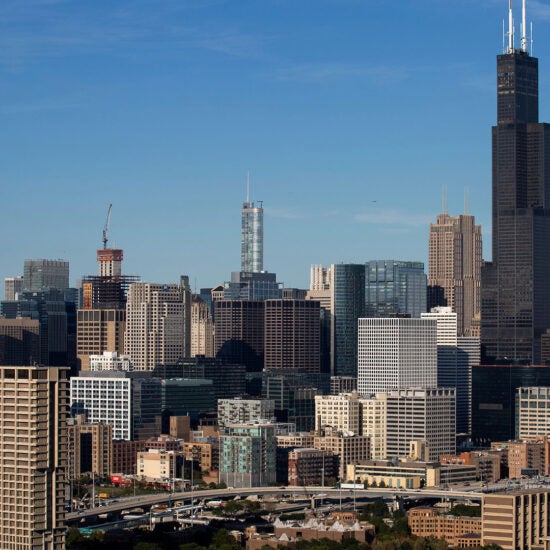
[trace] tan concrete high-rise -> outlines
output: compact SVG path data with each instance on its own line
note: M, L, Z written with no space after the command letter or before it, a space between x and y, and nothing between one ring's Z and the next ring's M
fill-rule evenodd
M529 489L505 494L501 493L483 495L482 508L482 545L497 545L504 550L536 550L540 548L547 548L547 542L550 535L550 492L546 487L537 489Z
M86 473L93 473L100 476L108 476L112 473L113 451L113 429L111 425L99 423L77 423L68 427L69 456L68 473L69 480L75 479Z
M181 357L188 357L190 352L191 314L191 295L186 278L182 278L181 284L169 284L134 283L130 286L126 309L125 354L129 355L134 366L134 370L152 370L158 365L174 365Z
M124 336L126 325L126 310L122 309L82 309L77 311L77 357L79 364L81 370L90 370L90 355L102 355L104 351L115 351L122 355L124 351Z
M269 371L284 370L293 370L301 372L316 373L320 372L321 364L320 358L321 346L321 328L320 305L318 301L304 300L282 300L274 299L265 301L264 342L264 368Z
M18 299L18 295L23 291L23 276L16 276L14 277L6 277L4 281L5 281L5 295L4 299L12 301Z
M0 447L0 547L4 550L63 550L65 546L65 532L64 509L67 450L67 369L59 367L39 367L35 366L15 367L8 366L0 369L0 435L2 443Z
M472 321L479 318L480 310L480 290L482 255L482 243L481 226L475 224L474 216L465 214L456 216L451 216L445 212L437 215L437 222L430 225L429 252L428 297L429 307L440 305L448 305L457 315L457 330L459 336L479 336L472 327Z
M191 312L191 358L200 355L207 357L214 357L214 325L210 309L207 303L198 296L194 295L192 299Z

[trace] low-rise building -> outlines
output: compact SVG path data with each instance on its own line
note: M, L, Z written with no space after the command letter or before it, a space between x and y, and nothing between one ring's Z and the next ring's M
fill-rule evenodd
M358 481L362 483L366 482L370 485L384 486L394 488L417 489L423 487L445 486L460 483L476 481L476 467L469 465L442 465L437 462L425 462L406 459L400 460L397 464L392 461L365 461L359 464L352 464L347 467L347 479Z
M327 480L331 478L335 479L338 474L338 457L331 452L309 448L295 449L288 454L288 485L296 486L311 485L319 485L324 486Z
M477 469L477 479L484 482L494 482L501 479L501 453L497 451L472 451L470 452L464 452L458 455L442 455L438 458L441 464L470 465L475 465Z
M339 542L350 539L354 539L360 542L366 542L367 538L374 536L374 526L365 522L359 522L355 513L348 517L344 515L332 514L326 519L322 520L315 518L310 518L303 521L282 521L278 519L273 523L274 535L261 535L254 530L250 530L246 550L260 550L266 547L273 548L294 548L299 541L304 540L309 541L323 539Z
M276 441L277 447L282 448L309 448L313 447L314 443L315 436L310 433L299 432L297 433L291 433L284 435L276 435Z
M338 477L342 480L346 480L347 468L348 465L361 463L369 459L370 453L370 440L368 436L357 435L352 432L343 432L330 428L326 428L321 435L314 436L314 448L331 452L339 457L339 466Z
M171 451L165 451L158 449L150 449L147 451L137 453L137 475L149 480L162 481L176 478L180 476L183 463L184 456L183 452Z
M219 471L219 443L217 439L210 438L209 442L188 442L184 443L184 451L186 460L192 460L198 462L202 471Z
M136 467L137 453L148 449L146 440L127 441L125 440L119 440L117 441L113 441L113 466L112 471L118 473L128 475L135 475L137 471Z
M437 510L431 507L422 506L413 508L408 511L408 522L412 535L420 537L432 537L445 539L448 543L454 547L462 547L459 539L466 535L476 535L478 545L481 538L482 521L481 517L456 516L442 514ZM475 540L470 537L466 540Z

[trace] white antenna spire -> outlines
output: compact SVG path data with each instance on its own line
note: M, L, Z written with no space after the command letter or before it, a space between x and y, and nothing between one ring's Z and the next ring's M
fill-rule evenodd
M514 45L514 30L513 19L512 0L509 0L509 10L508 33L508 53L513 53Z
M505 38L506 33L505 28L505 22L503 18L502 23L502 52L503 54L506 53Z
M532 57L533 53L533 25L531 21L530 26L530 39L531 49L530 54Z
M246 202L249 203L250 201L250 171L247 171L247 195Z
M526 0L522 0L522 14L521 37L521 48L523 52L527 52L527 34L526 11Z

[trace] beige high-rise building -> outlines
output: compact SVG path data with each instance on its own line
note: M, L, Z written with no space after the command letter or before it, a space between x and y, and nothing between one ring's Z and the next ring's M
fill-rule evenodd
M370 398L361 400L362 414L362 423L361 434L370 438L370 460L382 460L386 458L387 454L386 435L387 437L387 394L382 393Z
M315 429L318 433L324 426L329 426L339 431L352 432L356 434L361 434L361 396L357 393L346 393L348 394L330 395L319 395L315 396Z
M67 369L59 367L7 367L0 368L0 435L2 443L0 447L0 547L4 550L63 550L65 546L65 530L64 509L67 451Z
M332 298L331 289L332 271L330 267L326 268L321 265L312 265L310 272L310 288L306 294L306 299L320 302L321 307L325 309L328 312L332 312Z
M93 473L100 476L109 476L112 472L113 450L113 430L111 425L98 423L79 423L68 426L68 454L69 458L68 471L68 479L75 479L86 473Z
M437 460L440 455L455 454L456 446L456 393L454 388L406 388L387 391L386 426L386 438L387 458L406 457L409 453L411 441L426 441L429 445L428 460Z
M124 351L124 336L126 324L126 311L123 309L82 309L77 311L77 359L79 362L81 370L90 370L90 355L102 355L104 351L117 352L121 356Z
M192 296L191 313L191 358L200 355L207 357L214 357L214 325L210 309L207 303L198 296Z
M447 305L457 314L457 330L459 336L479 336L472 327L472 319L479 319L480 309L480 292L482 253L482 241L481 226L475 224L474 216L465 214L456 216L451 216L445 212L437 215L437 222L430 225L429 252L428 297L428 306Z
M350 432L340 431L331 428L327 428L322 435L318 435L314 437L314 448L322 450L326 450L340 457L339 466L339 478L345 481L347 466L350 465L359 464L369 459L370 451L370 441L368 436L357 435Z
M5 295L4 299L10 301L17 300L19 295L23 290L23 276L16 276L14 277L6 277L4 281L5 281Z
M135 370L152 370L158 365L174 365L181 357L188 357L190 353L191 315L191 295L187 279L183 276L181 283L168 285L145 283L133 283L130 287L126 308L125 354L129 355Z
M482 507L482 545L497 545L504 550L536 550L549 547L545 544L550 534L550 490L546 489L529 489L511 493L501 494L487 494L483 496Z

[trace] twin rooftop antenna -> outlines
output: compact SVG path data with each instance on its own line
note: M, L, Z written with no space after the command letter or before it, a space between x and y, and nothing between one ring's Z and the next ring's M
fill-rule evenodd
M527 29L526 6L526 0L522 0L522 20L520 28L521 38L521 51L526 52L528 48ZM509 0L508 29L508 46L507 53L514 53L514 22L513 15L512 0ZM532 52L532 22L531 25L531 36L530 40L531 44L531 54ZM504 37L505 33L504 28L504 21L503 24L503 45L504 43Z

